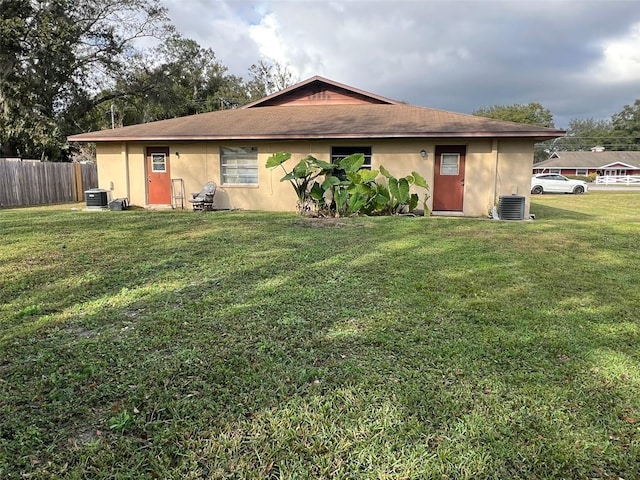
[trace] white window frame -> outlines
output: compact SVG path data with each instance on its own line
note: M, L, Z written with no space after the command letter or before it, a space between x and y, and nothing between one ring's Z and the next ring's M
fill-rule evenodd
M245 146L234 146L232 147L221 147L220 151L221 177L221 185L239 185L258 186L258 151L257 147Z
M561 174L561 169L559 168L549 168L549 173L554 174Z
M167 157L165 153L151 153L151 165L152 173L166 173L167 169ZM157 157L161 157L163 159L160 161L156 160ZM156 168L161 164L162 168Z
M588 169L586 168L577 168L576 171L576 175L579 176L587 176L588 174Z
M460 167L460 153L442 153L440 160L440 176L455 176L459 175ZM445 157L450 158L455 158L456 163L455 164L455 174L451 168L454 164L445 165Z

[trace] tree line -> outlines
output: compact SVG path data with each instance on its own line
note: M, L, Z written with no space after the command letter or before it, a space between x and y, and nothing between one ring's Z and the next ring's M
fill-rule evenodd
M537 144L535 148L535 162L546 160L554 151L588 151L594 147L599 146L612 151L640 151L640 98L631 105L625 105L621 111L613 115L611 119L599 120L591 118L570 120L567 129L567 136ZM549 109L544 107L539 103L533 102L528 104L496 105L489 107L482 107L474 111L474 115L502 120L511 121L545 127L554 127L553 116Z
M69 160L75 152L70 151L65 138L70 134L146 122L235 107L272 93L293 83L292 74L286 66L264 60L248 68L248 79L230 74L211 48L206 48L176 32L160 0L1 0L0 5L0 157L18 156L59 161ZM144 39L157 46L149 48L140 47Z

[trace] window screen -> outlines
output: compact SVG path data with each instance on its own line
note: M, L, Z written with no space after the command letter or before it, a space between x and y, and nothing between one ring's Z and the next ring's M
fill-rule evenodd
M257 147L223 147L221 150L221 166L222 184L258 185L258 179Z

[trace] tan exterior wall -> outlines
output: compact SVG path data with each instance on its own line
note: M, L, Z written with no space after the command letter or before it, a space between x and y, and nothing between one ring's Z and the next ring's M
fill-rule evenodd
M491 139L483 139L467 143L467 147L465 167L465 177L463 211L465 216L476 217L487 216L493 205L495 178L495 151L493 150L494 144Z
M533 164L534 152L534 143L530 140L522 140L515 139L511 140L499 140L498 177L497 197L505 195L515 194L525 196L525 219L529 218L530 206L531 173Z
M122 151L123 146L126 147L126 144L118 143L105 143L97 145L97 151L98 167L97 171L98 175L98 186L109 191L112 199L123 197L127 197L126 168L125 156Z
M124 162L127 166L127 172L122 172L130 178L128 182L129 186L128 195L125 195L133 205L145 205L146 201L147 183L145 165L146 159L144 150L141 146L134 143L128 143L126 149L123 149ZM100 161L98 161L98 171L100 171Z
M147 206L147 179L145 154L147 146L168 146L171 177L184 179L186 195L199 191L207 181L214 181L218 186L214 203L217 208L276 211L295 211L296 196L289 182L279 182L284 173L280 167L271 170L264 167L268 157L278 151L291 152L292 158L285 166L288 170L307 154L329 162L331 146L372 146L372 168L377 169L382 165L398 178L417 170L432 186L434 174L434 154L436 145L467 145L463 215L468 216L486 216L500 195L520 194L526 196L526 215L529 210L529 189L533 156L533 144L532 140L452 139L402 139L398 140L317 141L273 142L192 142L144 143L140 142L120 143L98 143L97 151L99 187L111 190L112 198L128 197L132 205ZM258 148L258 186L221 185L220 146L254 146ZM428 154L424 159L419 152L424 149ZM422 197L424 193L423 189L414 189ZM191 207L185 200L185 208ZM429 198L428 207L433 205Z

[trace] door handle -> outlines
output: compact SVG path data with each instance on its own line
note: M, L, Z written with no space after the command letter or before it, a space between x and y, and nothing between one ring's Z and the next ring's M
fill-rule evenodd
M464 186L465 184L465 182L464 177L461 181L461 186Z

